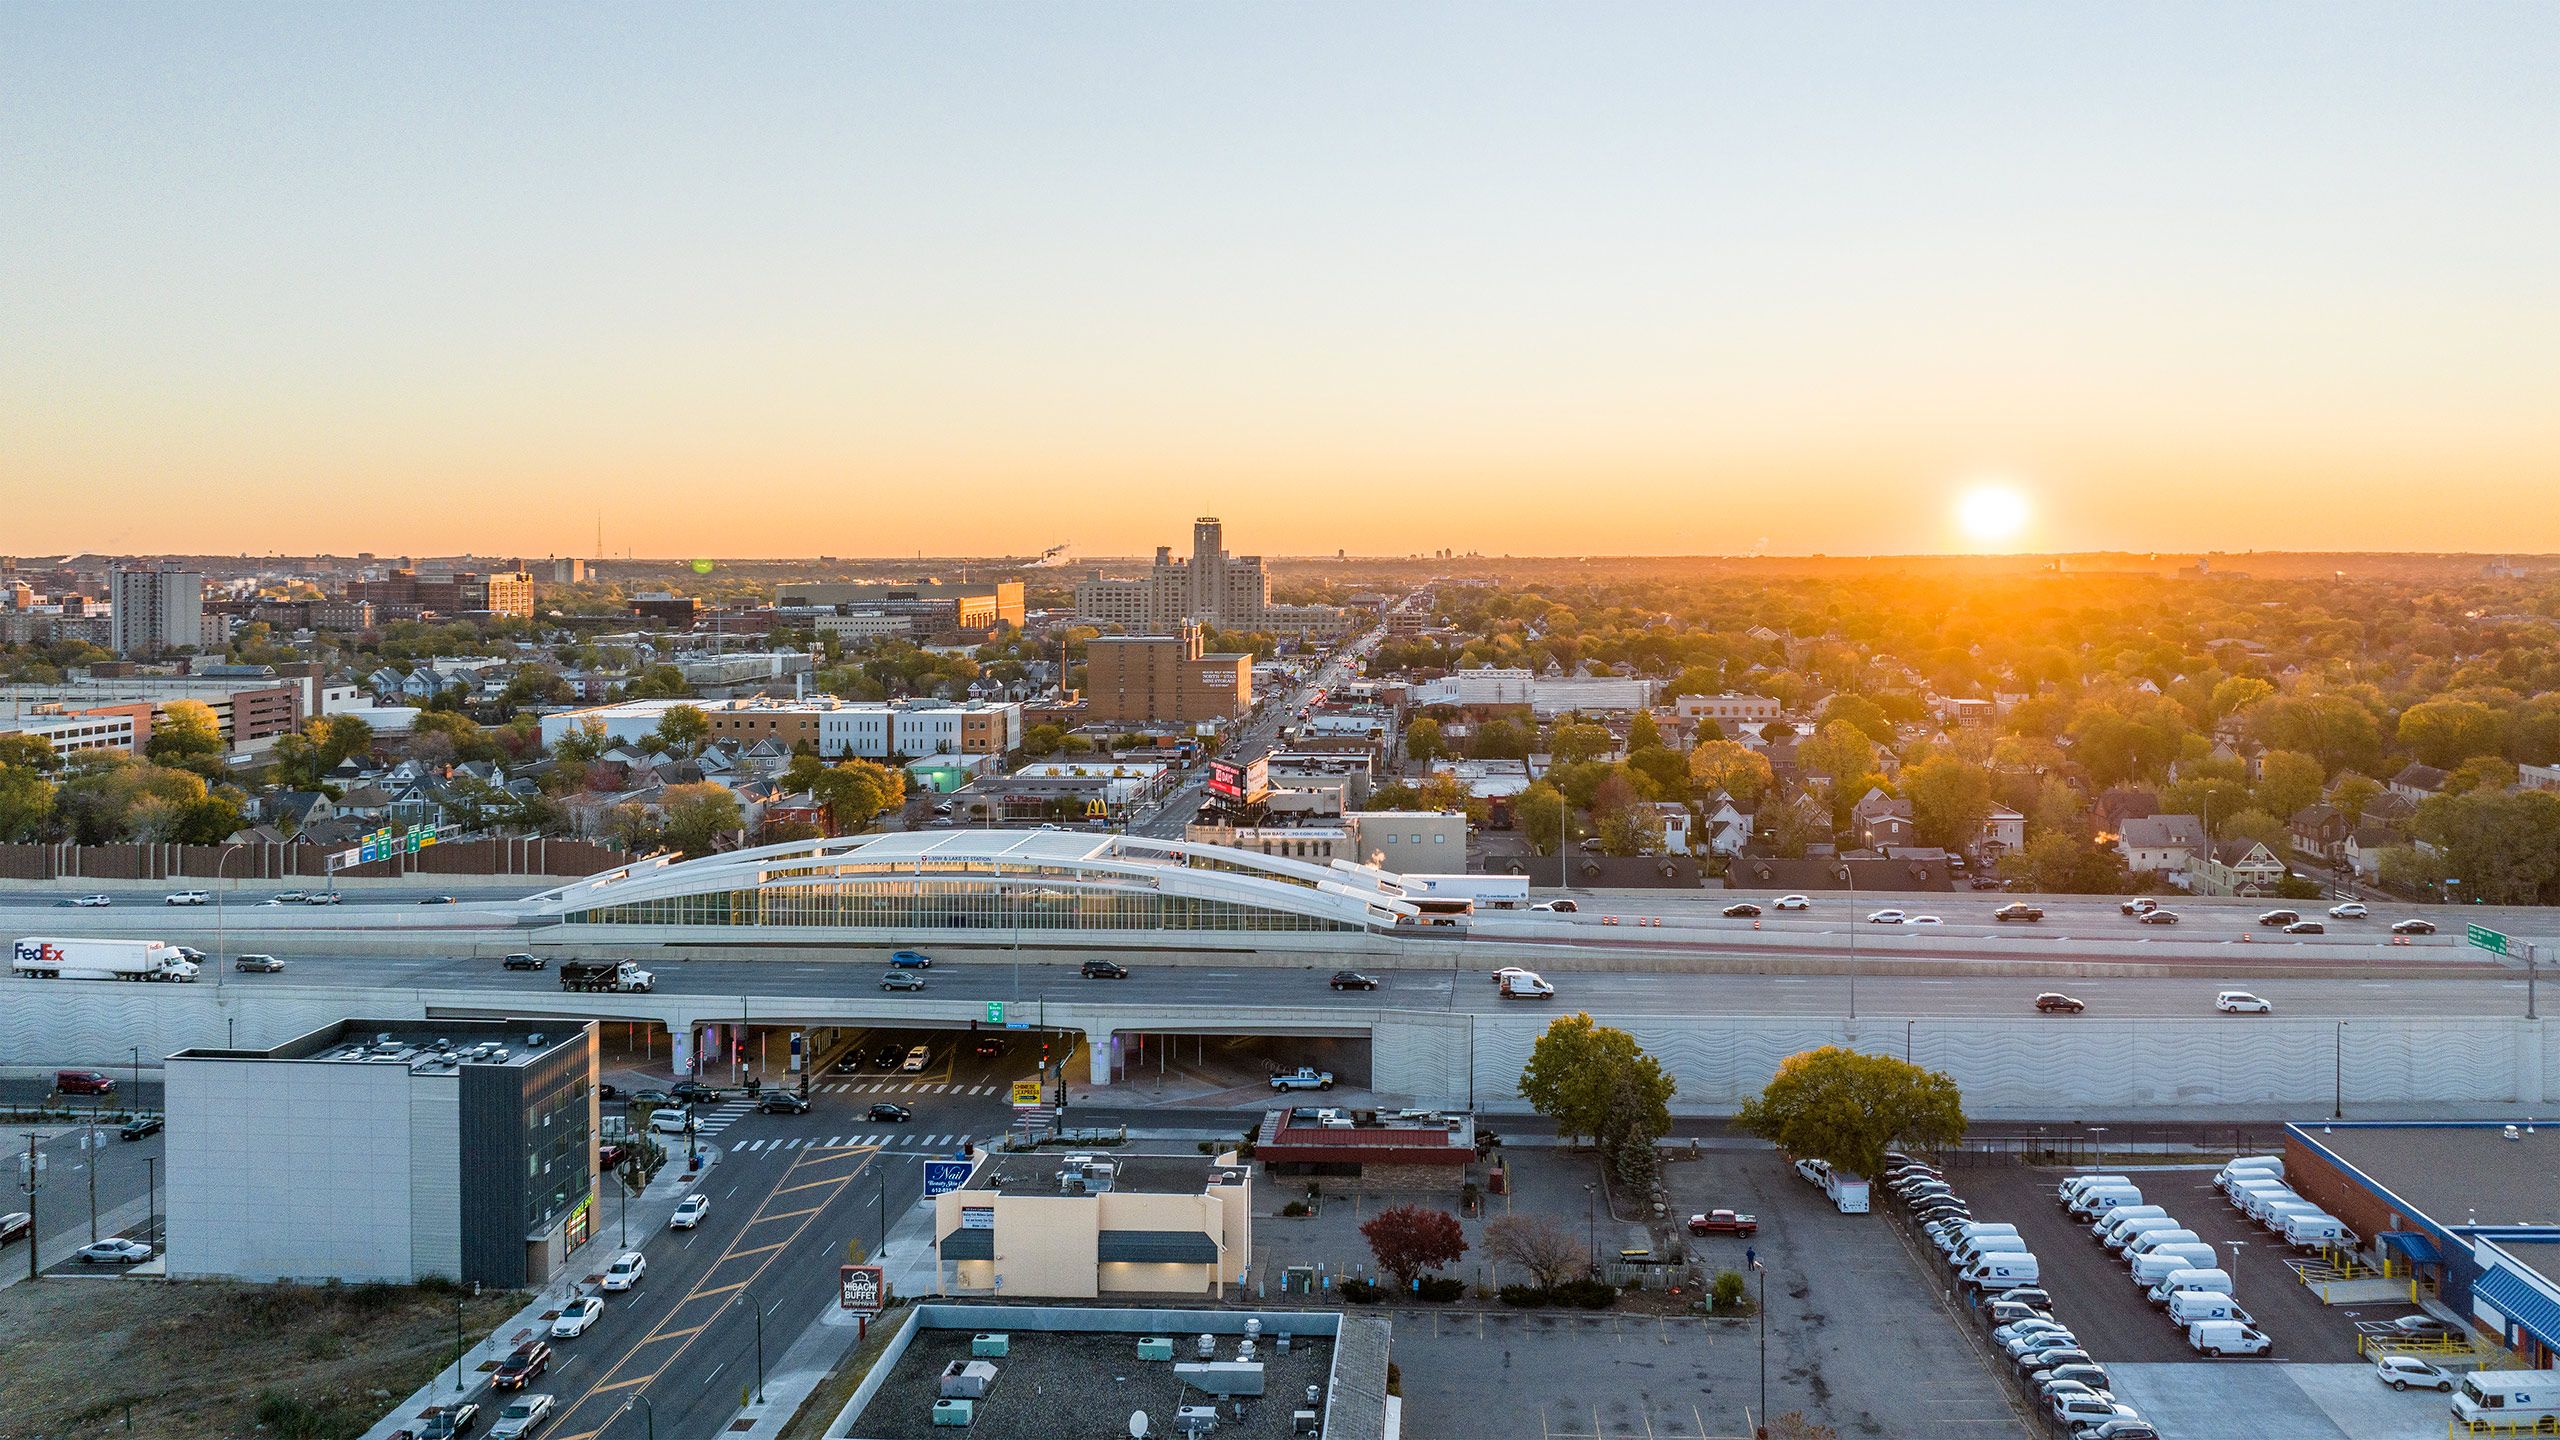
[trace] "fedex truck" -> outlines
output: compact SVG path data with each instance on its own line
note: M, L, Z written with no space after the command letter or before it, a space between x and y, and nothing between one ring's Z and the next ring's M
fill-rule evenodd
M200 968L177 948L160 941L61 937L24 937L13 943L12 973L23 978L40 978L193 982Z

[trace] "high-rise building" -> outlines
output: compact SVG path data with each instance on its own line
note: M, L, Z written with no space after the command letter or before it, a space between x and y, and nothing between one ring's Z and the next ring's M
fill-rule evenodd
M146 656L182 648L193 649L201 643L203 612L203 578L200 573L165 567L148 569L116 568L110 575L112 610L112 647L119 656Z
M1174 635L1183 624L1196 622L1239 634L1267 630L1290 619L1269 604L1267 567L1261 556L1231 556L1224 550L1222 524L1216 517L1200 517L1194 521L1193 546L1189 559L1175 560L1170 547L1158 547L1150 572L1132 579L1113 579L1096 572L1076 587L1077 620L1152 635ZM1305 607L1277 607L1283 613Z

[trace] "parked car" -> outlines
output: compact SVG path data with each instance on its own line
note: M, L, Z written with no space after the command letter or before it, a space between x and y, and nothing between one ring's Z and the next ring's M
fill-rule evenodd
M905 1107L894 1103L881 1102L872 1104L867 1110L866 1119L871 1122L888 1123L905 1123L912 1120L912 1112Z
M766 1093L759 1099L757 1108L760 1113L793 1115L810 1113L811 1107L810 1101L791 1091L784 1090Z
M2430 1314L2416 1314L2396 1318L2389 1322L2394 1338L2423 1342L2452 1341L2467 1341L2470 1333L2463 1327Z
M671 1086L669 1093L674 1100L687 1104L718 1104L722 1098L722 1092L717 1088L692 1079L688 1079Z
M475 1402L462 1401L434 1407L426 1413L417 1434L417 1440L454 1440L467 1434L478 1419L481 1407Z
M2454 1388L2455 1378L2451 1373L2421 1358L2405 1354L2387 1352L2377 1355L2375 1362L2376 1377L2395 1390L2405 1390L2415 1387L2449 1392Z
M669 1135L683 1135L698 1130L699 1122L681 1106L657 1109L651 1113L647 1128L652 1134Z
M2024 902L2012 902L1996 909L1992 914L1996 922L2040 922L2046 914L2040 907Z
M599 1282L600 1288L608 1292L622 1292L632 1290L645 1274L646 1264L645 1257L637 1250L625 1250L608 1265Z
M923 991L926 987L926 980L922 975L909 971L891 970L883 973L878 987L883 991Z
M131 1118L119 1131L121 1138L126 1141L137 1141L162 1131L164 1127L164 1117L157 1115L144 1115Z
M2180 918L2175 912L2160 908L2155 908L2146 911L2137 916L2137 923L2145 925L2176 925Z
M1739 902L1722 908L1721 914L1726 918L1759 918L1763 912L1759 905L1748 902Z
M709 1204L707 1195L697 1192L685 1197L671 1214L669 1225L670 1229L689 1229L697 1227L707 1215Z
M2370 910L2364 903L2356 901L2347 901L2330 907L2327 913L2332 919L2364 919L2369 917Z
M893 967L903 969L930 969L934 961L929 955L914 950L902 949L893 952L890 962Z
M2289 925L2297 922L2302 918L2298 912L2290 909L2275 909L2261 913L2257 918L2257 923L2262 927L2277 927Z
M2040 1013L2060 1013L2081 1014L2085 1009L2085 1003L2069 995L2056 992L2048 992L2037 995L2033 1007Z
M1772 903L1772 908L1779 911L1810 911L1810 901L1808 897L1800 894L1790 894L1779 898Z
M66 1095L92 1095L109 1096L115 1094L115 1083L112 1077L95 1070L61 1070L56 1072L54 1079L55 1089Z
M2431 922L2423 919L2411 918L2393 923L2390 928L2392 934L2408 936L2429 935L2436 933L2437 927Z
M549 1332L552 1338L574 1338L583 1334L603 1314L604 1304L600 1298L587 1294L571 1300L563 1306L553 1321Z
M498 1367L491 1378L493 1388L503 1390L518 1390L547 1371L552 1352L548 1343L536 1340L518 1345Z
M548 1394L532 1394L513 1400L504 1408L491 1428L489 1440L525 1440L549 1420L554 1410L554 1398Z
M202 906L209 903L207 892L199 890L185 890L164 895L164 904L171 906Z
M1080 966L1080 978L1092 979L1126 980L1131 975L1127 968L1114 961L1098 959L1088 959Z
M502 965L503 969L511 971L540 971L545 969L547 962L543 957L527 953L515 953L505 956Z
M2322 922L2313 920L2301 920L2282 926L2283 933L2293 935L2313 935L2325 933L2325 926Z
M2271 1005L2266 999L2247 992L2237 991L2222 991L2216 995L2215 1007L2218 1012L2229 1014L2251 1013L2264 1015L2271 1014Z
M31 1214L24 1212L13 1212L0 1216L0 1245L4 1245L26 1237L31 1232L33 1220Z
M636 1105L642 1104L663 1106L674 1102L674 1098L668 1091L658 1088L641 1088L630 1093L627 1098L630 1103Z
M155 1252L149 1244L126 1238L119 1237L96 1241L80 1247L76 1253L78 1260L84 1264L134 1264L151 1259Z
M1329 988L1338 991L1352 990L1373 991L1379 988L1379 981L1358 971L1335 971L1329 979Z
M241 954L235 958L235 970L247 973L282 973L286 967L283 961L270 954L258 953Z

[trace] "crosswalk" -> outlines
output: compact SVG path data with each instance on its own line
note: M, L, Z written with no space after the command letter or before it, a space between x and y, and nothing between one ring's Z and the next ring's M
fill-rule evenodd
M825 1149L855 1147L892 1148L920 1153L941 1154L955 1152L964 1144L975 1144L982 1148L992 1142L961 1134L918 1134L906 1131L831 1136L823 1139L815 1137L792 1137L780 1139L753 1139L740 1142L728 1148L737 1153L778 1152L800 1149Z
M812 1094L875 1094L880 1095L902 1093L931 1094L947 1094L953 1096L989 1096L1005 1092L1008 1087L998 1084L967 1085L944 1082L912 1082L883 1081L879 1082L834 1082L813 1084L810 1089Z
M758 1102L752 1099L739 1098L725 1101L710 1109L696 1112L698 1134L706 1137L717 1134L753 1110Z

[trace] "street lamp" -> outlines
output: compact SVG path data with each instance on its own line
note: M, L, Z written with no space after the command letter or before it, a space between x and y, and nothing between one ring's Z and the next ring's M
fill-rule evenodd
M224 871L230 859L247 847L239 845L224 846L218 858L215 875L216 948L212 958L218 990L224 986L224 968L226 892L223 888Z
M2334 1021L2333 1040L2333 1119L2343 1119L2343 1106L2342 1061L2344 1020Z
M762 1320L766 1309L756 1304L751 1294L743 1290L730 1302L733 1307L743 1302L750 1310L754 1325L754 1338L756 1361L756 1374L755 1403L762 1405L765 1399L765 1367L762 1340ZM776 1301L776 1309L782 1302Z
M456 1356L454 1371L456 1394L461 1395L464 1390L464 1363L467 1352L464 1331L464 1299L458 1291L454 1297Z
M1596 1274L1597 1268L1595 1203L1596 1197L1596 1183L1586 1182L1584 1187L1586 1192L1586 1263Z
M1766 1266L1755 1258L1750 1263L1754 1271L1758 1294L1759 1390L1759 1413L1754 1433L1761 1437L1767 1436L1768 1404L1767 1374L1768 1364L1766 1310Z
M1849 862L1844 860L1838 873L1846 886L1849 899L1848 930L1848 1018L1852 1022L1857 1018L1856 1001L1856 940L1861 921L1857 913L1857 902L1853 868Z
M132 1073L133 1103L137 1108L139 1104L139 1046L129 1047L132 1058L131 1075Z
M654 1404L644 1395L635 1392L623 1408L626 1412L630 1403L635 1402L643 1406L647 1440L654 1440Z

